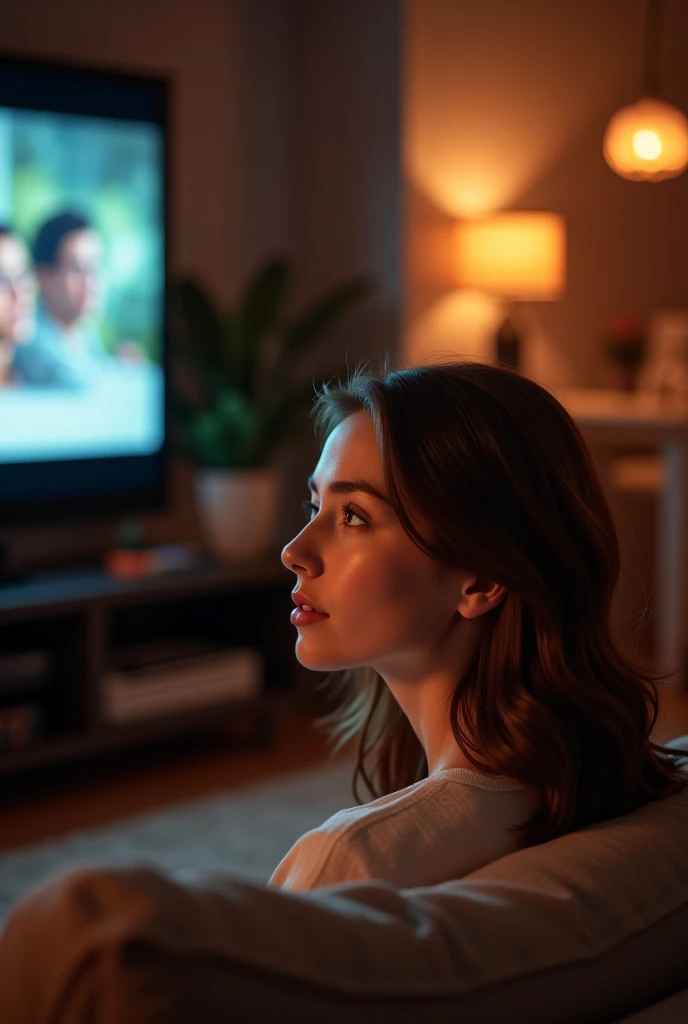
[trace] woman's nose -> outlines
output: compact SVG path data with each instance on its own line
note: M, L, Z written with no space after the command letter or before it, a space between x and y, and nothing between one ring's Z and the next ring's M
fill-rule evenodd
M284 546L281 553L281 561L287 568L291 568L292 557L291 554L291 547L293 543L293 539L286 544Z
M281 561L286 567L295 572L303 570L304 566L309 561L309 550L312 554L312 548L308 547L308 539L304 540L304 532L302 530L290 541L283 547L281 555Z
M281 561L287 568L293 571L297 568L294 557L294 553L292 549L295 539L293 539L283 547L281 554Z

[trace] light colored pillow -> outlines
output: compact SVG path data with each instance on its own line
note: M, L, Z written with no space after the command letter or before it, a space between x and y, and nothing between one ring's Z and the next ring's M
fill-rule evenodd
M405 891L380 882L349 883L305 893L291 893L217 877L184 887L147 868L86 868L71 871L35 890L15 907L0 938L0 1004L8 1020L31 1024L90 1021L94 1006L108 1007L108 1021L144 1024L287 1021L370 1022L393 1018L396 1024L536 1020L540 1022L613 1021L688 984L688 789L623 816L512 854L453 883ZM688 752L688 735L672 742Z

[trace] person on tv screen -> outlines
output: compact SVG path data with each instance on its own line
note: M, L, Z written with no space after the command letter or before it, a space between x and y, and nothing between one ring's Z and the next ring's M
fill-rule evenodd
M14 370L14 359L17 346L27 340L32 328L33 296L34 290L28 252L24 242L6 225L0 225L0 387L11 387L21 383Z
M112 364L114 358L106 353L91 318L97 310L101 295L102 240L87 218L79 214L67 211L58 214L45 221L37 233L33 247L33 255L39 291L35 333L30 343L15 352L16 375L26 384L46 386L86 387L97 382Z

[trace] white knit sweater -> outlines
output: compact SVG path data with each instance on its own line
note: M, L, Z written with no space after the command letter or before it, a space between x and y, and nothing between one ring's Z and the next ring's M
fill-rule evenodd
M455 768L442 771L403 789L361 805L339 811L318 827L306 833L296 842L276 868L268 884L286 889L305 890L355 880L380 879L405 888L433 885L458 878L518 849L524 843L518 833L509 831L510 827L524 823L533 809L532 799L525 786L505 776L489 776L464 768Z

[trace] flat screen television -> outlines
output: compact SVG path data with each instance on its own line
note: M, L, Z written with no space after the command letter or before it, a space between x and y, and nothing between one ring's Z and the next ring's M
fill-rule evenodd
M167 347L166 340L168 84L165 80L10 56L0 56L0 525L79 520L159 507L165 504L167 477Z

